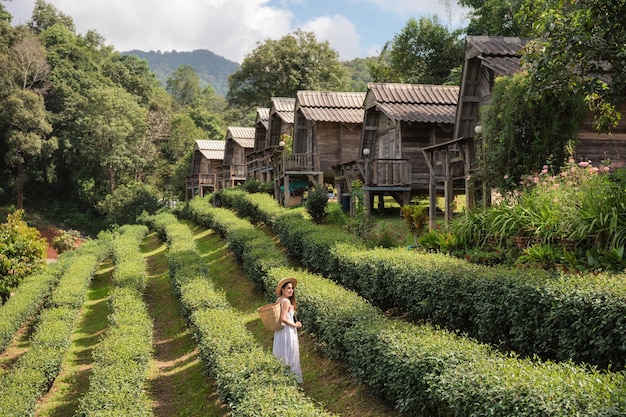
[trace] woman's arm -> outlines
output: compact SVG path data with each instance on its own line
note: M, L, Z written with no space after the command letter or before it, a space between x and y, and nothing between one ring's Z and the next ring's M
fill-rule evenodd
M294 327L298 328L298 323L294 323L294 322L289 320L288 313L291 308L291 303L288 299L284 299L281 303L281 313L280 315L281 323Z

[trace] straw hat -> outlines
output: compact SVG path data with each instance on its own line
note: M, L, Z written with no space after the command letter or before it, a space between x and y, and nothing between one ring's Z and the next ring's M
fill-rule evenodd
M283 278L278 284L275 291L277 296L280 296L282 287L288 283L291 282L294 288L297 286L297 281L295 278L291 277L286 277L288 278Z

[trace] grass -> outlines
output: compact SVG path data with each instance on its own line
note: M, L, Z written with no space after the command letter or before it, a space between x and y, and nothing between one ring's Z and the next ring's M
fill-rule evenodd
M199 349L181 313L178 300L173 292L169 278L169 272L166 257L166 246L159 241L154 232L147 237L142 248L148 258L148 284L144 294L154 325L154 342L155 354L149 374L150 393L153 400L154 416L225 416L228 412L218 398L215 381L208 377L203 364L199 357Z

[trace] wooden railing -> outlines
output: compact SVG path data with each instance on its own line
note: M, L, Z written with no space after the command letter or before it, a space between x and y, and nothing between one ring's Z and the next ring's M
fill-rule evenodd
M370 186L386 187L407 186L411 186L411 166L408 159L365 159L365 185Z
M229 165L225 165L218 168L218 174L219 180L228 180L232 178L241 179L246 177L247 173L247 164L231 164Z
M257 151L251 154L246 157L247 163L247 169L248 173L265 170L272 167L271 154L266 149L261 151Z
M201 174L194 174L186 176L186 189L193 189L197 188L201 186L215 186L217 183L217 174L205 174L199 173Z
M319 171L319 153L293 153L288 156L284 155L280 158L276 158L275 163L277 164L276 168L278 173L283 173L286 171Z

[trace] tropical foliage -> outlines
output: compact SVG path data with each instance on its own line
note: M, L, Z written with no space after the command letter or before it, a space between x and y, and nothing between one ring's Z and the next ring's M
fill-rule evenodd
M484 135L484 172L489 173L487 180L490 186L509 191L516 187L524 176L536 169L538 161L541 165L546 164L554 169L562 165L568 155L566 148L575 146L575 138L584 114L584 104L581 95L569 95L562 92L547 92L539 96L527 95L531 84L527 75L519 73L511 77L501 77L495 81L490 105L484 109L483 117Z
M598 130L608 131L615 127L621 116L619 107L624 98L626 87L626 26L623 12L626 8L626 0L581 0L577 1L545 0L535 1L527 0L520 12L526 27L532 29L532 33L536 39L530 46L526 61L529 65L529 73L532 78L533 93L538 95L566 89L574 94L583 94L588 106L596 116L595 123Z

